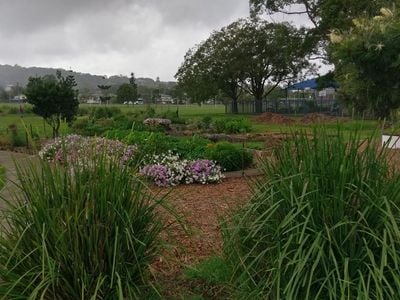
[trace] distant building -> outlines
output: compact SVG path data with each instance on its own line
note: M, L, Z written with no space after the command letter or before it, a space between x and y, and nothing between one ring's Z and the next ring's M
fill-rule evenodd
M172 97L172 96L164 94L160 94L160 98L156 101L162 104L173 104L174 102L173 98Z
M5 91L7 92L11 92L14 86L10 84L9 84L5 87Z
M101 104L101 100L97 98L90 98L85 102L88 104Z
M25 95L21 94L22 95L13 96L15 97L11 98L11 102L25 102L27 101L27 97Z

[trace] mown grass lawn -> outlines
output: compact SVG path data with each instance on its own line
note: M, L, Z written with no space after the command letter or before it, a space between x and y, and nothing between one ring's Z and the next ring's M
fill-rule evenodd
M170 112L178 112L180 117L190 122L194 120L201 120L204 116L209 116L214 119L227 118L249 118L252 122L254 133L288 133L302 130L311 132L315 126L314 124L302 124L300 121L301 117L296 116L292 117L297 121L292 124L275 124L261 123L253 122L253 115L237 115L225 114L225 105L199 105L195 104L187 105L116 105L107 105L107 107L117 107L124 113L144 111L152 107L157 113ZM51 138L52 132L51 127L44 122L42 118L30 113L22 115L18 113L11 114L7 113L12 107L14 111L19 109L19 104L4 104L0 106L0 137L5 137L10 135L8 127L12 124L17 125L19 135L25 135L25 132L32 133L42 138ZM370 120L350 120L345 122L341 123L345 135L349 135L352 132L358 130L361 137L371 136L371 134L381 132L381 125L378 121ZM80 108L86 109L90 112L91 109L98 107L104 107L104 105L97 105L81 104ZM337 127L336 122L324 123L325 128L329 130L335 131ZM61 125L60 134L65 134L71 132L66 123ZM397 125L385 131L400 132L400 126ZM29 109L29 105L25 104L25 109Z
M5 115L0 115L0 137L6 137L10 135L10 131L9 126L13 124L17 126L18 135L25 136L26 131L30 134L36 135L42 138L50 138L52 135L52 130L50 126L40 117L33 114L27 114L23 116L14 114L9 114ZM68 124L63 123L59 132L63 134L69 132Z

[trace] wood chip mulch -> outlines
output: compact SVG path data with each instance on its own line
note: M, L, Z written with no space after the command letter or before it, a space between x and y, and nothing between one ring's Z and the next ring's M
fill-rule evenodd
M167 278L174 280L182 275L182 271L186 266L195 264L213 255L221 253L222 247L222 240L219 226L221 218L228 216L231 212L240 208L249 201L251 190L249 186L254 177L241 177L237 178L226 178L221 184L205 185L196 184L188 185L182 185L171 188L165 188L151 187L151 191L159 195L168 194L168 203L182 219L182 224L175 222L172 223L163 237L167 245L167 249L152 265L151 270L155 278L163 281ZM167 214L167 220L173 220L174 218Z

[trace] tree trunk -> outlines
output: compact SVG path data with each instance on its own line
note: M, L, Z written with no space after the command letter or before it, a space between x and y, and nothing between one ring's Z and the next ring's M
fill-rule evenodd
M58 137L59 136L60 120L58 117L53 124L53 139Z
M259 114L263 112L262 106L263 102L262 104L262 99L257 97L255 100L255 113Z
M238 102L237 98L232 98L232 113L234 114L238 114Z

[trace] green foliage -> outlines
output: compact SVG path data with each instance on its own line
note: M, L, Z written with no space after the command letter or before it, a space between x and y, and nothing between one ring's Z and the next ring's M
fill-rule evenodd
M225 169L225 171L234 171L244 169L249 167L252 163L253 159L252 154L241 147L227 142L220 142L213 145L209 145L206 150L205 155L206 158L215 161Z
M10 114L19 114L20 112L19 108L17 107L12 106L11 108L10 106L7 113Z
M181 88L185 90L192 100L198 102L207 100L215 96L220 92L232 99L234 104L232 112L237 113L237 101L244 89L256 98L256 111L261 112L260 104L264 96L268 95L281 82L289 78L295 78L301 70L308 65L303 47L304 41L303 31L296 28L286 23L279 24L266 22L259 19L240 19L214 33L205 41L187 52L182 65L175 76Z
M246 133L251 131L252 129L252 125L250 121L248 119L244 118L223 118L221 119L216 119L213 124L212 126L215 132L220 133L234 134L237 133Z
M352 25L352 20L357 17L374 16L382 6L392 4L392 1L382 0L354 0L350 1L346 0L249 0L252 14L254 15L267 13L268 14L273 14L281 12L285 14L289 11L309 19L311 26L307 31L306 40L306 46L311 54L317 54L321 49L325 49L327 45L327 37L330 32L335 29L342 31L348 30ZM292 11L288 8L292 6L295 7Z
M26 146L26 138L25 140L22 134L22 137L18 130L18 127L14 124L12 124L8 126L9 134L9 138L13 147L21 147Z
M72 129L74 133L81 135L88 136L100 136L104 134L108 129L113 127L114 123L113 119L110 118L92 119L88 117L81 117L76 120L72 125Z
M77 115L80 116L87 116L91 113L90 112L89 108L85 107L81 107L81 105L78 110L78 111Z
M158 154L167 152L173 148L173 144L170 138L161 132L136 131L131 131L122 141L129 145L138 145L138 156L143 157L149 155Z
M400 63L398 54L400 50L400 46L397 39L400 34L400 16L397 11L391 11L387 8L383 8L382 15L368 19L358 19L354 21L354 25L352 29L344 34L332 33L331 37L333 44L331 50L335 63L337 76L341 84L341 92L345 101L359 111L372 111L375 117L383 119L389 117L391 112L400 107L400 91L397 84L400 80Z
M213 122L213 118L210 116L204 116L201 120L199 124L200 129L202 129L206 130L211 129L212 124Z
M162 199L152 197L140 181L132 175L129 168L122 168L119 162L109 160L99 153L86 163L70 166L51 165L45 162L33 163L23 168L18 168L19 192L15 193L15 198L8 203L8 210L4 213L1 224L0 251L0 298L8 299L145 299L148 286L148 268L158 250L157 238L163 227L158 216L158 206L162 203Z
M137 92L137 88L136 86L129 83L125 83L120 85L117 91L117 102L120 103L129 102L129 101L133 102L137 100L138 96Z
M170 121L174 124L186 124L186 120L180 117L178 111L179 110L173 111L168 110L159 114L157 115L162 118L172 120Z
M172 138L172 150L180 155L184 159L194 160L204 158L205 151L207 147L211 142L210 140L202 138L197 135L193 135L192 137Z
M393 173L387 162L387 152L376 147L380 142L373 139L361 140L356 132L346 139L339 127L334 134L323 129L316 129L311 137L306 133L296 134L275 153L273 159L266 159L261 168L265 176L254 185L251 203L225 223L223 231L226 257L234 269L234 283L238 288L240 299L397 299L400 292L400 272L398 266L400 262L400 210L399 206L400 192L400 173Z
M57 73L57 77L52 76L38 77L30 77L25 92L29 103L33 105L33 112L42 117L52 128L54 137L58 136L62 119L68 123L72 122L78 111L79 103L77 97L77 93L74 89L76 83L73 76L62 77L60 70Z
M189 279L201 279L211 283L220 283L224 284L229 282L231 278L231 270L224 260L218 256L213 256L208 259L199 263L193 267L190 267L185 270L185 276Z
M106 107L101 106L95 107L91 112L90 118L95 120L99 119L112 118L121 115L121 110L117 107L110 106L110 107L104 106Z

